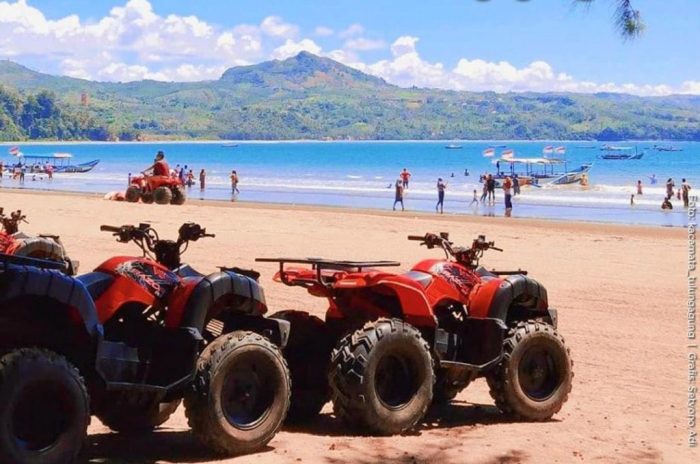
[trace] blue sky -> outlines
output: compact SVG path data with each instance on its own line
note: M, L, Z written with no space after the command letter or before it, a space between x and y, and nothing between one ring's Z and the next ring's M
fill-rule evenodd
M393 1L385 0L284 1L200 0L34 0L0 1L0 58L8 58L43 71L99 80L133 80L143 78L166 80L216 79L226 67L290 56L302 49L325 55L400 85L413 85L469 90L522 90L621 91L645 95L700 92L700 31L700 0L632 0L635 7L641 11L648 28L643 36L630 42L622 40L613 26L614 0L595 0L591 7L572 7L572 0L488 0Z

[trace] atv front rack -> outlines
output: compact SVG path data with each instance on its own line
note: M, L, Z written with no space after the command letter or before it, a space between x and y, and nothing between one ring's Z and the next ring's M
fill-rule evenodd
M400 266L401 262L385 260L369 261L333 260L328 259L317 258L256 258L255 262L274 262L279 263L279 274L281 282L287 285L303 285L307 282L296 279L293 283L286 277L285 264L310 264L316 272L316 278L313 283L327 284L321 273L325 270L334 270L356 272L362 272L363 269L381 267L393 267Z

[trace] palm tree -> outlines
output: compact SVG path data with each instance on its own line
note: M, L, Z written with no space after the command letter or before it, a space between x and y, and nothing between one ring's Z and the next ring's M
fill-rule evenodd
M645 25L642 20L640 12L633 7L632 0L614 0L617 5L615 13L615 25L618 30L624 39L632 39L637 37L642 34L645 28ZM582 4L589 4L594 0L575 0L575 3Z

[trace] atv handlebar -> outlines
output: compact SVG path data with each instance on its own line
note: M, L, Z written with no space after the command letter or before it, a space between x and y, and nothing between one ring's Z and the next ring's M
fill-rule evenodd
M423 236L409 235L407 240L420 241L421 245L425 245L430 249L441 246L447 258L454 257L456 261L473 268L477 267L479 263L479 259L483 256L484 251L491 249L498 251L504 251L500 248L495 247L493 241L486 241L485 235L480 235L473 240L471 248L461 247L454 247L452 242L449 239L449 234L443 231L439 234L427 233Z

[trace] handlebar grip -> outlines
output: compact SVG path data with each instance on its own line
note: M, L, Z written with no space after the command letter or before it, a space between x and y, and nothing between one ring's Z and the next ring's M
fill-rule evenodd
M490 248L496 251L503 252L503 249L493 246L490 247Z
M423 241L425 240L425 236L410 235L406 238L408 238L408 240L417 241Z
M121 227L112 226L106 225L101 225L100 228L101 231L113 232L115 233L120 231L121 229Z
M204 234L203 237L206 237L215 238L216 235L214 234Z

